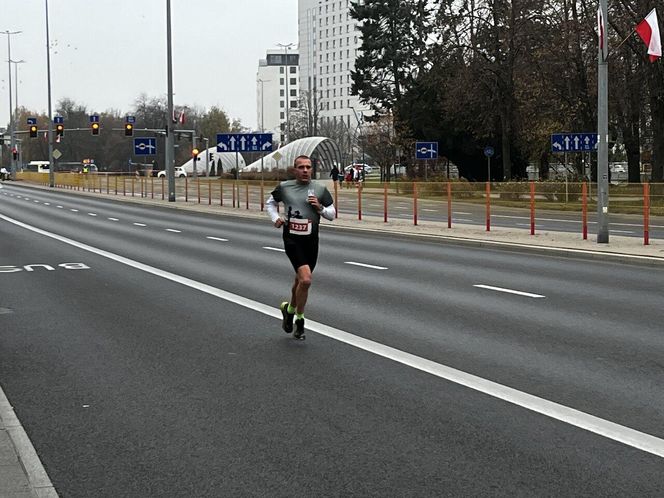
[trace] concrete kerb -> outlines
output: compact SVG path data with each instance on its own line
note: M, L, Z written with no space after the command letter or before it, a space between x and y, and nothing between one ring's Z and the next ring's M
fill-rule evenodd
M482 227L475 225L454 224L452 229L447 228L447 222L421 221L416 227L411 221L393 219L385 223L381 217L363 215L363 219L359 221L352 215L341 214L335 221L321 223L322 230L348 230L365 231L374 233L452 242L459 244L499 249L533 252L553 256L571 256L579 258L645 265L657 265L664 264L664 245L657 241L651 241L650 245L644 246L641 238L612 235L609 244L598 244L590 237L584 241L580 233L552 232L540 231L531 236L527 230L518 230L502 227L494 227L488 232ZM157 199L109 195L105 193L67 190L79 195L104 198L117 201L151 205L161 207L223 215L241 218L267 218L267 214L256 209L247 210L243 207L233 207L193 203L184 203L184 198L174 202ZM30 184L26 182L25 187L54 190L46 186Z

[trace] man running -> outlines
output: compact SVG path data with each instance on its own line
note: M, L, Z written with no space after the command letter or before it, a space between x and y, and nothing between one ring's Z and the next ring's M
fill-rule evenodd
M266 203L268 212L275 227L279 228L283 227L283 238L285 251L296 273L291 292L290 302L281 303L280 308L283 316L282 327L287 334L293 332L293 338L304 340L304 311L318 254L319 224L321 216L331 221L335 218L335 210L332 197L327 187L311 180L312 162L308 156L302 155L296 158L294 162L295 179L282 182L273 190ZM283 203L286 214L285 220L279 215L278 208L279 201Z

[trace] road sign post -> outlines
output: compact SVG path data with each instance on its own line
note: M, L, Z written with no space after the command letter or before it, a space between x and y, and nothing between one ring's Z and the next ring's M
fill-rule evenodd
M487 181L490 182L491 180L490 171L490 167L491 157L494 155L495 151L493 147L491 146L486 146L484 149L484 154L487 158Z

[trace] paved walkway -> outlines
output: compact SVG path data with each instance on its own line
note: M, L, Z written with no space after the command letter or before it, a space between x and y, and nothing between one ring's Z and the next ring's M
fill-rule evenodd
M387 224L380 218L364 216L361 222L357 220L357 215L342 215L332 223L324 221L323 230L333 229L360 230L415 236L490 247L500 247L523 251L533 251L554 255L573 255L577 257L592 258L639 264L664 265L664 240L651 240L650 245L644 246L642 238L610 235L610 243L599 245L591 234L587 240L583 240L581 234L558 232L538 232L532 237L528 229L515 229L495 227L488 232L483 228L472 225L455 224L450 230L445 222L420 221L416 227L408 220L390 220ZM17 498L28 497L55 498L57 494L43 468L36 453L0 387L0 498ZM240 208L213 206L183 201L172 202L136 197L128 197L78 191L66 191L86 196L105 197L121 201L161 206L177 209L263 219L269 223L267 214L257 209L246 210L244 205ZM48 188L24 183L19 185L39 188Z

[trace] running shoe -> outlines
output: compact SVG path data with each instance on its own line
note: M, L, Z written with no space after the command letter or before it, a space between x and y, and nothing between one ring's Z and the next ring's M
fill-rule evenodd
M287 302L282 302L280 306L281 311L283 319L282 320L282 326L283 330L287 333L291 333L293 330L293 326L294 314L290 314L287 310L289 303Z
M295 330L293 334L293 338L300 340L305 340L305 335L304 325L305 321L304 318L299 319L295 320Z

